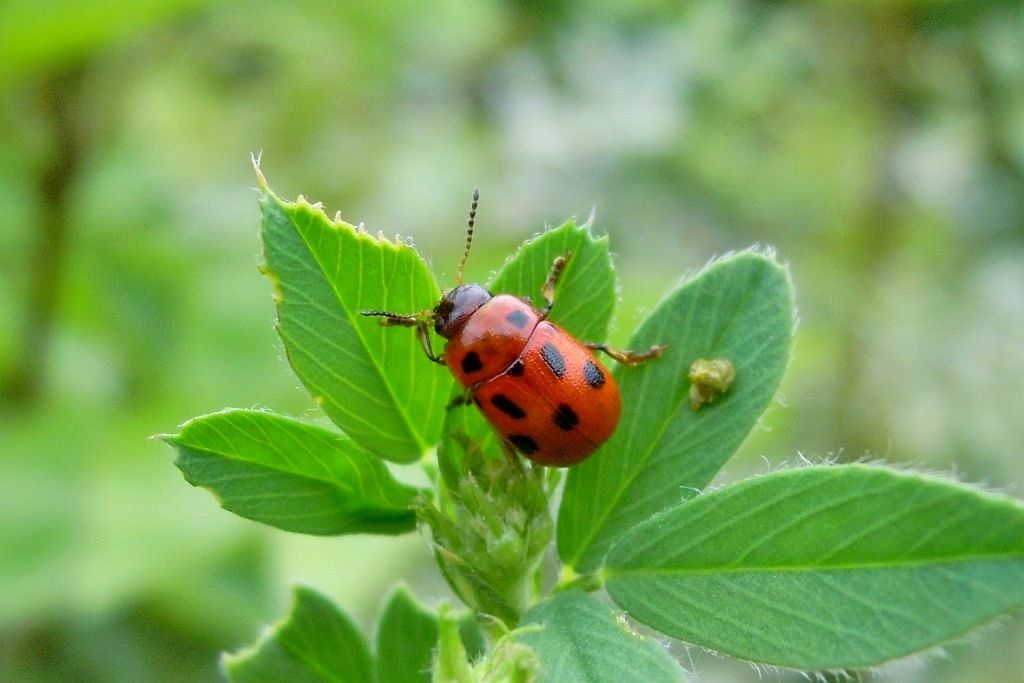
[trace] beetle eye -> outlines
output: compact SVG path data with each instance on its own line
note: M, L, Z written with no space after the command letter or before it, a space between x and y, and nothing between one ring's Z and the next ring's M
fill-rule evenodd
M438 334L442 334L442 329L445 327L454 307L453 301L446 295L439 303L435 309L434 314L434 329Z
M492 298L490 293L479 285L462 285L447 292L434 310L435 320L435 329L441 336L449 338L457 332L459 327L481 306Z

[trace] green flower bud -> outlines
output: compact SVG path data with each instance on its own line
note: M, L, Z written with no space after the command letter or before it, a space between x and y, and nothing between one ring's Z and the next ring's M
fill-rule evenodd
M527 607L534 574L553 535L554 525L550 515L543 471L523 464L516 456L487 460L477 451L470 451L465 458L466 471L454 489L446 491L448 504L441 509L424 500L416 507L419 520L431 529L437 562L451 586L467 605L478 611L498 618L513 628Z

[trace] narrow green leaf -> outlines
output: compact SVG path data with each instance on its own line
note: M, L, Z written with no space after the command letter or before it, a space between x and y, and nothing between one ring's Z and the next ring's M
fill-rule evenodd
M301 199L294 203L282 201L267 190L262 199L265 271L274 282L278 311L278 330L293 369L324 411L346 434L370 452L397 462L414 462L440 439L445 401L450 393L451 375L443 368L427 360L412 329L382 327L377 319L362 316L361 311L375 309L410 314L434 307L441 296L438 287L418 253L406 244L373 237L341 221L330 221L322 211Z
M293 532L323 535L355 533L399 534L415 528L415 516L409 506L417 490L396 481L381 460L363 450L345 436L324 429L270 413L250 410L230 410L192 419L178 435L163 437L179 451L175 463L190 484L210 489L224 508L240 516Z
M642 681L652 683L685 681L687 677L680 665L660 644L635 632L624 619L618 619L611 609L586 593L570 590L558 594L531 609L524 618L522 633L517 639L533 648L541 660L540 682L617 683L624 681ZM529 625L539 625L540 629L531 629Z
M542 288L557 257L572 254L559 279L550 318L581 340L599 342L604 341L616 302L617 279L611 261L607 236L595 237L588 225L578 226L571 220L560 226L547 230L529 240L505 263L488 287L494 294L505 293L530 298L534 306L544 307ZM469 407L449 410L444 431L445 439L441 448L441 468L448 484L452 486L467 447L481 448L490 453L498 453L498 442L493 430L474 407Z
M472 668L469 662L469 657L460 633L458 620L454 617L450 608L442 606L438 621L438 648L433 663L431 680L435 683L474 683L476 679L473 674Z
M372 657L363 635L349 617L324 596L310 588L299 586L294 591L293 606L287 618L276 625L253 646L237 653L222 656L222 667L228 679L236 683L278 683L283 680L292 683L369 683L375 680Z
M939 644L1024 602L1024 504L947 480L871 466L851 465L781 471L701 496L634 528L615 545L607 559L607 590L613 600L640 621L677 638L745 659L800 669L826 669L870 666Z
M636 331L629 346L640 350L656 343L671 345L661 358L634 368L617 367L615 372L622 394L623 411L620 425L610 441L591 458L570 470L558 521L558 551L564 562L582 573L596 568L613 542L631 527L702 489L740 445L774 396L788 361L795 316L792 290L787 271L768 254L748 251L718 260L668 295ZM728 391L711 403L695 411L688 401L690 364L699 359L727 359L735 369L735 379Z
M438 644L438 619L437 614L418 603L407 587L401 585L389 596L383 611L377 633L377 668L378 680L390 683L430 682L433 656Z
M474 612L470 611L465 611L459 620L459 630L462 642L467 653L467 657L470 662L474 662L483 656L487 648L486 639Z

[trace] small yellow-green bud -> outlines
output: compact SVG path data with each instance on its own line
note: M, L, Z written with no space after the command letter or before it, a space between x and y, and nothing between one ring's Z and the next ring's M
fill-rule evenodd
M693 410L698 410L703 405L711 402L729 389L735 378L735 368L728 359L698 359L691 364L688 375L691 385L689 395L689 400Z

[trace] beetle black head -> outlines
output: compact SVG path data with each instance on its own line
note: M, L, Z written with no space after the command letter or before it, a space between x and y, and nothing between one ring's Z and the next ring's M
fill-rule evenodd
M456 334L473 313L493 297L491 293L482 286L476 284L458 285L446 293L434 310L435 330L438 334L446 338L451 338Z

